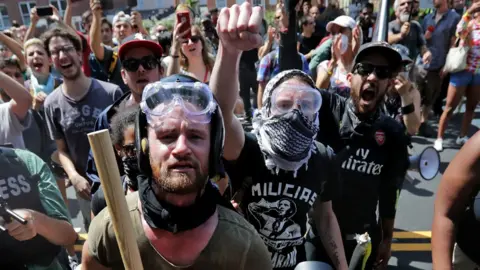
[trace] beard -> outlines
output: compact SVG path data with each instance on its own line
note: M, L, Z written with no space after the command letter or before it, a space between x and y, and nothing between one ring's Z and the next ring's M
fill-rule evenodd
M65 74L65 72L61 72L60 70L60 73L64 79L71 80L75 80L79 77L80 77L82 71L81 66L82 65L78 64L75 63L73 64L76 70L73 74Z
M205 186L206 182L208 179L207 174L203 173L200 168L199 163L194 160L188 160L193 164L194 174L193 176L188 173L175 172L173 169L168 169L167 166L163 166L153 165L151 159L152 174L152 178L160 192L163 192L180 195L183 195L195 193L199 193Z
M410 18L410 13L406 12L401 14L400 14L399 18L402 23L407 22L408 22L409 16Z
M351 89L350 95L352 100L355 107L356 113L359 115L368 115L371 113L375 112L381 103L381 101L384 97L386 91L381 92L379 86L376 84L370 84L369 87L365 88L365 83L360 85L358 90ZM375 96L367 99L367 97L363 98L362 97L367 88L373 91ZM362 106L363 100L368 100L371 106Z

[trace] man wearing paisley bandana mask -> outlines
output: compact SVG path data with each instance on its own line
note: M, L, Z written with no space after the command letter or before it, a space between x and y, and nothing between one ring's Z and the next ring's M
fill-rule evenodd
M136 154L135 143L134 129L137 111L137 108L129 108L128 110L118 113L112 118L111 127L111 134L112 142L116 150L118 155L121 159L123 167L124 175L121 176L125 194L128 194L138 190L137 176L141 173L138 168L138 162ZM92 214L94 217L107 206L102 186L101 185L94 195L91 202Z
M337 175L331 150L322 144L314 141L319 127L317 112L322 105L322 98L310 77L300 70L289 70L281 72L269 81L263 94L263 106L258 115L254 116L253 122L254 134L245 133L239 121L233 114L239 87L238 82L239 59L242 51L247 51L261 45L260 26L262 16L260 7L253 7L247 1L240 6L236 5L221 11L217 28L220 39L219 49L210 84L222 110L226 132L224 154L226 170L231 178L235 200L249 222L254 225L271 254L271 266L275 269L294 269L296 265L306 260L304 236L308 231L307 220L307 213L312 210L314 219L320 221L317 228L336 269L348 269L346 261L337 221L331 206L332 184L336 181Z
M350 259L357 244L356 235L368 232L372 240L372 252L368 258L366 269L371 269L375 265L383 269L388 265L395 218L397 197L407 169L409 164L407 146L408 140L404 133L404 128L397 121L381 112L385 94L388 88L394 85L396 76L402 61L400 54L385 42L375 42L362 45L354 61L354 67L348 78L351 84L351 96L347 99L322 90L323 104L319 113L321 123L331 123L336 125L337 129L321 130L317 138L335 148L337 161L341 169L340 174L342 185L342 196L333 201L333 206L339 222L344 242L346 257ZM379 218L376 214L377 203L379 207Z

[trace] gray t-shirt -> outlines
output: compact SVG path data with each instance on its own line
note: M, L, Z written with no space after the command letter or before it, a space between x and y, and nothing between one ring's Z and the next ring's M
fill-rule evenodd
M31 125L31 114L32 113L28 112L24 120L20 121L18 118L11 110L12 101L0 104L0 145L11 144L16 148L25 149L25 145L23 136L22 132Z
M416 21L411 21L410 26L410 30L407 36L397 43L405 46L409 49L410 53L410 59L416 59L418 55L421 51L422 46L426 45L426 43L421 25ZM393 21L389 22L388 29L389 33L397 34L400 33L401 25L397 19Z
M87 134L94 131L94 126L97 118L102 111L116 100L121 97L122 93L121 89L117 85L93 79L88 92L81 100L75 101L64 95L61 85L46 98L44 106L49 132L52 139L64 139L66 143L71 158L78 173L85 176L86 166L90 146L88 141Z

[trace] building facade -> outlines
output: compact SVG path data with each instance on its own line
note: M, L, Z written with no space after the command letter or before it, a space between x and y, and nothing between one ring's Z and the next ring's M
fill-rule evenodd
M63 17L66 6L66 0L0 0L0 30L6 29L12 26L13 21L29 26L30 22L30 10L37 5L42 6L53 4L59 11ZM137 7L134 9L141 11L147 11L152 14L160 10L172 8L185 0L137 0ZM219 8L228 7L236 3L241 4L246 0L199 0L198 3L200 10L208 10L215 7ZM77 29L80 29L81 21L81 14L85 11L89 9L89 0L72 0L73 22ZM274 8L278 0L252 0L253 5L262 6L266 9ZM128 0L109 0L113 2L114 10L117 11L126 9ZM328 2L324 0L310 0L314 3L323 1ZM108 15L112 16L114 11L111 11Z
M28 26L30 23L30 10L37 5L40 6L45 6L51 4L57 8L63 17L66 6L66 0L0 0L0 30L6 29L12 26L12 23L15 21L22 25L23 24ZM145 10L166 9L175 5L175 0L137 0L137 10ZM81 14L89 9L89 0L72 0L73 23L78 27L81 22ZM127 0L111 0L115 10L124 10L127 6Z

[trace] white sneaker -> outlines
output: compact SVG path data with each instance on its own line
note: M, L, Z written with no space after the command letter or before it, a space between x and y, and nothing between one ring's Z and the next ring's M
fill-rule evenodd
M468 136L463 136L465 137L458 137L456 140L456 144L459 145L464 145L468 140L469 139Z
M443 139L436 139L434 143L434 148L439 152L443 151Z

